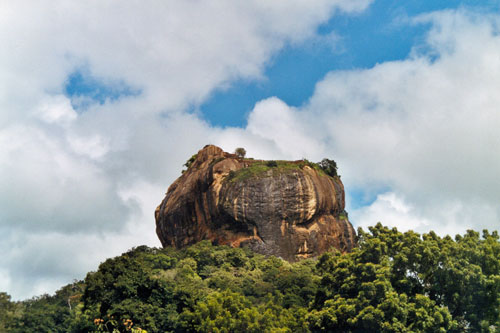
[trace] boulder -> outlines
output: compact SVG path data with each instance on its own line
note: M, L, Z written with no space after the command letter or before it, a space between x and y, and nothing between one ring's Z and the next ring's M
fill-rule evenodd
M333 247L343 252L350 251L355 244L356 235L344 209L345 205L345 198L343 185L338 176L330 177L317 165L304 160L294 161L267 161L247 159L225 152L221 148L211 145L207 145L197 153L188 168L168 189L166 196L155 212L157 234L164 247L169 246L181 248L206 239L216 244L226 244L234 247L245 246L259 253L277 256L290 261L317 256Z

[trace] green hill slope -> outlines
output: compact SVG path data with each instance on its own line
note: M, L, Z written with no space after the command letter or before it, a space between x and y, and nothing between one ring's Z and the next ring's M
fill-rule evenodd
M101 264L97 272L90 272L84 280L64 287L52 296L43 296L21 302L13 303L5 293L0 294L0 332L141 332L264 332L496 332L500 331L500 244L498 234L485 232L482 237L473 230L462 236L441 238L432 232L421 236L413 232L401 233L378 224L366 233L360 230L358 247L348 255L330 251L316 260L310 259L291 264L276 257L267 258L244 249L214 246L207 242L202 242L183 250L149 248L143 245Z

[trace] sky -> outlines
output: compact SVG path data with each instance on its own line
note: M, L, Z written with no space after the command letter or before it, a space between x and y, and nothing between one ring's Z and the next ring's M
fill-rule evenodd
M154 208L161 202L169 185L179 176L186 160L209 142L230 152L242 146L250 157L266 159L335 159L346 190L346 208L353 226L365 229L379 221L388 226L423 233L433 230L443 236L463 233L467 230L498 229L500 217L500 109L500 5L495 1L291 0L139 1L0 0L0 289L18 300L52 292L97 268L100 262L138 245L161 246L155 233Z

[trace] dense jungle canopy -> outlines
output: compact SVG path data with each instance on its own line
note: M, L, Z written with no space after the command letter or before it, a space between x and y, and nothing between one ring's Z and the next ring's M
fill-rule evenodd
M328 252L318 258L304 260L293 264L276 257L265 257L245 249L214 246L205 241L182 250L152 248L140 246L101 264L96 272L90 272L85 279L63 287L52 296L46 295L14 303L6 293L0 293L0 332L259 332L500 332L500 245L498 233L468 231L465 235L440 237L433 232L421 235L411 231L403 233L378 224L367 231L358 230L358 245L351 253Z

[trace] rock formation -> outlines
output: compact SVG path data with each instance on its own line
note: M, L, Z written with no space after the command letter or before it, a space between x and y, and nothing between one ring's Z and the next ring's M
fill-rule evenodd
M234 247L243 246L248 247L259 253L278 256L291 261L318 255L332 247L336 248L344 252L351 250L355 243L355 232L344 210L344 189L339 177L329 177L315 164L305 161L264 161L241 158L228 153L213 145L208 145L198 152L188 169L170 186L164 199L155 212L157 234L164 246L184 247L205 239L211 240L217 244L226 244Z

